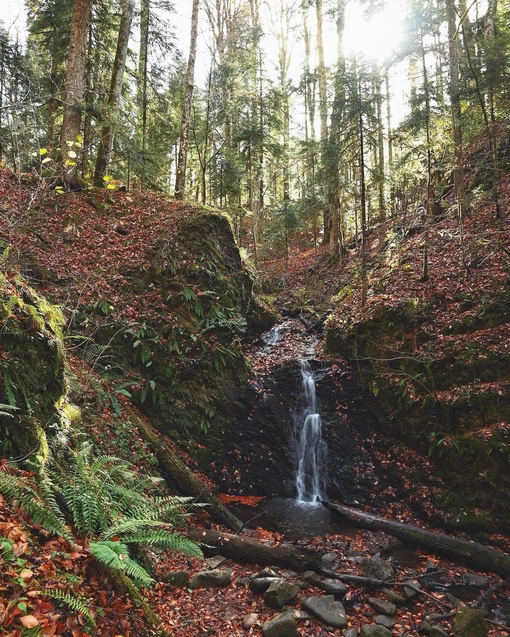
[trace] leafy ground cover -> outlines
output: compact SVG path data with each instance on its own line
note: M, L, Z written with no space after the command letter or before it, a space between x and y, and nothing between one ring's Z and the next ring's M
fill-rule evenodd
M259 270L280 307L306 308L305 320L322 319L326 309L337 307L332 323L351 322L370 316L381 302L398 304L403 296L424 298L440 310L428 327L428 348L460 347L469 328L482 318L471 303L495 297L495 289L503 288L508 277L508 217L494 224L494 211L487 204L465 219L462 229L452 215L438 222L429 236L429 280L420 282L423 263L423 234L399 237L389 221L369 237L370 287L366 308L362 308L356 244L347 249L342 266L328 264L326 247L293 254L286 269L281 261L263 264ZM4 257L6 268L22 269L43 292L54 292L49 282L80 286L80 303L108 316L139 322L142 304L158 313L161 298L152 290L134 290L121 301L119 290L130 290L129 269L134 253L152 268L158 235L172 241L173 220L189 212L156 195L131 193L81 193L62 197L22 185L6 171L0 171L0 200L2 208L2 231L12 247ZM155 634L145 621L142 610L95 567L85 544L71 546L64 540L48 534L28 518L25 512L0 496L0 634L24 637L39 635L85 635L124 636ZM153 553L157 583L142 593L161 620L160 631L183 637L261 635L261 623L276 613L248 588L246 579L260 570L259 566L226 563L232 570L232 584L224 589L179 589L162 580L165 572L183 569L193 573L207 566L202 559L179 556L170 552ZM100 375L69 348L69 366L75 377L70 395L83 411L83 428L101 451L123 456L143 475L157 472L157 461L135 430L125 392ZM376 445L381 465L399 465L404 489L400 494L385 484L373 493L378 513L400 520L418 522L415 515L417 502L432 520L438 509L432 493L440 483L427 456L395 445L388 449L383 441ZM398 607L394 632L418 637L424 618L431 614L449 615L453 605L446 593L462 583L466 568L417 550L410 560L396 558L398 580L415 579L436 569L444 590L420 595L412 604ZM323 553L336 553L341 571L359 575L362 558L382 552L388 540L384 534L354 529L349 534L307 538L300 542ZM345 597L350 625L357 628L373 619L374 612L367 602L371 592L351 584ZM479 330L481 348L484 352L508 350L508 324ZM341 633L307 617L299 625L302 634L317 637ZM493 588L484 601L490 608L502 608L507 601L507 591ZM100 244L106 248L108 277L99 276L93 248ZM24 258L28 246L52 276L31 269ZM278 543L286 541L281 535L256 528L250 531L255 537ZM495 618L488 625L490 637L510 635L506 626ZM494 534L484 539L509 552L509 537ZM258 621L248 630L241 625L250 612L258 613ZM210 524L202 512L188 518L192 525ZM416 485L416 466L429 478ZM300 350L297 342L289 341L289 357ZM489 438L497 433L495 423L483 432ZM498 577L487 573L491 587L501 583ZM451 617L440 621L448 633L451 629ZM299 573L284 573L292 581L301 581ZM311 585L305 594L320 593ZM505 383L498 383L496 390L506 391ZM257 504L253 499L243 499L244 504ZM191 457L181 455L192 468ZM473 589L471 601L481 594ZM267 358L258 364L271 365Z

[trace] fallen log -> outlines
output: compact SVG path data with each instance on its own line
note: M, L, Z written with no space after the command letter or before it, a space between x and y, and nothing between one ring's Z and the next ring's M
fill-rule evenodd
M219 553L224 557L240 562L268 566L279 566L300 572L308 570L320 570L322 562L320 554L313 550L292 544L275 544L244 535L236 535L198 528L191 528L186 531L186 535L192 540L201 543L203 552L207 555L214 555Z
M471 541L452 537L420 528L416 526L392 520L345 506L323 501L322 504L343 521L348 522L367 529L385 532L398 538L404 542L425 548L434 553L485 571L493 572L505 577L510 576L510 555L494 548Z
M156 456L163 474L168 479L173 483L180 493L195 498L198 502L207 504L207 511L215 521L236 532L240 531L243 527L243 523L212 493L205 483L200 480L168 446L149 424L135 414L131 412L141 436L149 445Z

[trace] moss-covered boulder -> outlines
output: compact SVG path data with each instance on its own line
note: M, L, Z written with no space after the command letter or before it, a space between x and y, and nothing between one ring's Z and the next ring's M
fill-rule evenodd
M37 458L43 462L50 444L59 439L73 410L66 402L67 389L65 376L63 330L64 320L61 310L36 293L21 277L11 274L0 274L0 323L1 327L0 348L1 365L0 370L0 456L7 458Z
M247 406L244 396L248 388L249 369L241 347L242 341L250 331L267 329L276 318L257 302L252 293L253 280L235 242L229 218L219 212L196 207L155 194L93 191L89 193L49 196L38 210L24 217L22 232L6 237L14 245L23 243L24 268L43 285L45 294L55 302L65 306L74 345L80 347L86 362L107 375L112 381L112 401L127 395L148 412L163 433L177 433L180 440L201 437L206 448L218 445L222 430L233 425Z

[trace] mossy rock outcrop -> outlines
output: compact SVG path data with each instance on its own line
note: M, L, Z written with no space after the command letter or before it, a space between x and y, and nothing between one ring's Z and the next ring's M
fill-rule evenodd
M0 370L0 457L24 459L31 458L43 462L47 454L49 445L56 444L61 437L74 410L66 401L67 393L64 346L62 330L64 320L61 310L39 295L19 276L0 274L0 323L1 327L0 350L1 365Z
M80 345L86 362L105 373L112 380L112 400L127 395L148 412L161 431L183 440L188 436L192 442L198 438L208 447L220 444L222 430L233 425L246 407L249 369L241 347L242 341L250 331L267 329L275 320L274 314L256 302L252 292L253 280L241 258L228 217L223 214L148 193L113 193L94 191L86 194L70 194L57 200L43 221L41 212L28 218L26 231L25 266L28 273L41 281L49 298L66 306L75 344Z
M475 510L491 519L499 527L507 523L510 506L510 480L507 469L510 458L510 351L502 344L501 335L508 320L510 309L510 286L502 285L491 298L472 299L467 304L459 298L454 320L444 321L441 316L442 304L440 299L421 301L411 298L373 304L369 311L355 320L338 310L327 323L326 348L329 353L347 357L356 369L379 427L435 462L436 470L449 488L450 496L441 493L441 506L455 517L465 516L466 511Z

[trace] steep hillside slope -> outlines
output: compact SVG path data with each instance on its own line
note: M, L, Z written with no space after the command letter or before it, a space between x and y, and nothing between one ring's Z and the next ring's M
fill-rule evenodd
M164 430L207 432L213 423L227 425L240 404L248 370L239 344L249 328L265 317L252 296L252 279L243 265L227 218L218 213L192 207L158 195L101 191L61 195L38 188L23 188L13 175L4 170L0 175L3 210L0 221L0 231L5 245L10 245L8 268L18 269L42 293L61 306L67 319L67 345L81 350L86 361L107 373L115 382L114 395L128 395L153 413Z
M510 507L510 477L508 470L510 459L510 221L507 180L503 187L505 216L498 220L490 203L474 207L461 221L451 209L427 228L421 218L389 220L368 238L368 296L363 306L359 261L350 253L342 271L342 279L332 300L335 308L326 325L325 347L330 354L346 356L357 371L380 427L434 462L436 474L444 478L449 495L437 481L430 493L438 505L451 511L453 521L507 524ZM417 477L415 485L402 479L402 493L418 502L421 498ZM390 450L386 461L389 474L399 474L399 454ZM425 254L428 260L429 277L422 276Z

